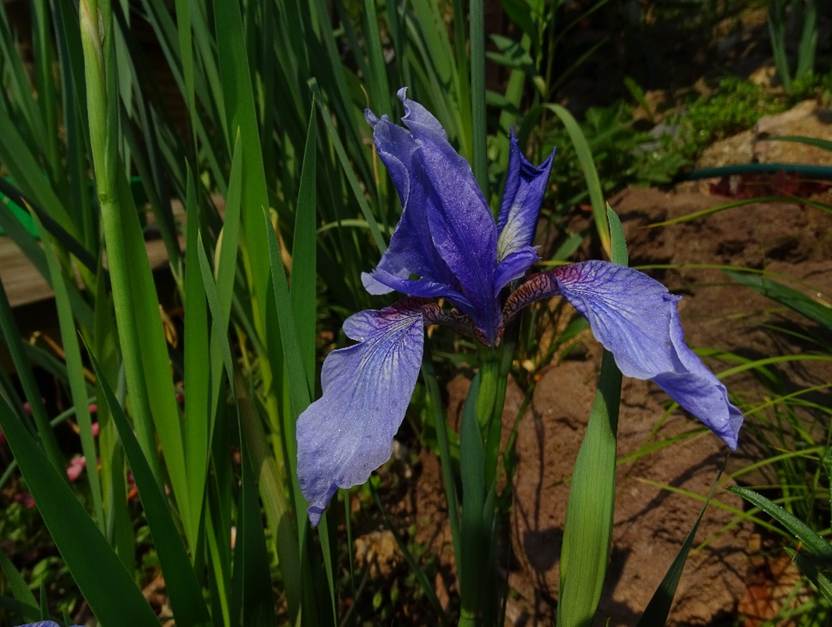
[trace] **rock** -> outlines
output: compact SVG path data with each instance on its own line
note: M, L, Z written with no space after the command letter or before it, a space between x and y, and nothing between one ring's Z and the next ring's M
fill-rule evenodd
M355 561L359 569L369 568L369 574L372 579L389 577L402 560L393 533L389 530L370 532L354 539Z
M801 143L770 140L772 136L796 135L828 140L832 140L832 111L823 108L814 100L807 100L784 112L762 117L753 128L716 142L705 149L696 164L697 168L716 167L731 164L741 164L753 162L764 163L800 163L818 165L832 165L832 152Z
M807 100L782 113L762 117L755 126L754 160L761 163L804 163L818 165L832 165L832 151L800 143L768 140L767 137L790 135L804 136L827 140L832 140L832 111L821 108L815 100Z

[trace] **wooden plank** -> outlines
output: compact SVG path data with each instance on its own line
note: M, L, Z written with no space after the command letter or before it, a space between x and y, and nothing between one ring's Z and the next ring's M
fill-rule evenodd
M47 282L8 236L0 236L0 278L12 308L52 298L53 294ZM163 242L159 240L153 240L145 243L152 269L156 270L166 265L168 258Z

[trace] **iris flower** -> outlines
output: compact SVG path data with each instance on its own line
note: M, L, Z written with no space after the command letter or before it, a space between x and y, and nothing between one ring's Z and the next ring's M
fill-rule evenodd
M623 375L655 381L678 404L701 421L734 450L743 416L729 400L726 389L685 343L677 309L678 296L671 294L661 283L636 270L600 260L569 264L529 276L507 296L508 286L516 284L539 258L532 241L554 154L536 167L527 160L512 134L506 184L496 224L467 162L450 146L445 131L431 113L401 90L398 94L404 105L403 128L367 110L365 117L373 129L374 144L396 187L404 212L376 269L361 276L364 287L372 296L398 292L407 297L388 307L356 313L343 323L343 332L357 343L330 353L324 361L321 378L322 395L300 415L297 423L298 475L311 523L315 526L336 490L361 484L391 456L393 439L402 421L416 384L422 358L425 326L435 324L447 325L474 336L485 345L494 346L500 343L505 325L530 303L557 295L565 297L588 321L595 338L612 354Z

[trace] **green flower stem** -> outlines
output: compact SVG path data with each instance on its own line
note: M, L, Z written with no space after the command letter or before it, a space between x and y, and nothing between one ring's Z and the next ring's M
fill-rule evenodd
M153 433L146 388L143 381L138 329L131 300L130 269L124 238L123 209L120 205L117 178L117 126L116 103L108 103L107 79L114 80L106 75L105 52L111 44L112 18L110 0L81 0L79 7L80 27L83 52L90 138L97 195L99 201L119 339L124 361L125 375L132 413L135 419L138 439L157 479L163 477L155 450Z

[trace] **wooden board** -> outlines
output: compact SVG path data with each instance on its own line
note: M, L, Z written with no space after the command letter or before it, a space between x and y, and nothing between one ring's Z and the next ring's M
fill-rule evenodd
M47 282L16 245L12 239L6 236L0 236L0 281L5 289L12 308L52 298L53 294ZM147 251L151 266L155 270L167 264L168 256L162 240L153 240L146 243Z

